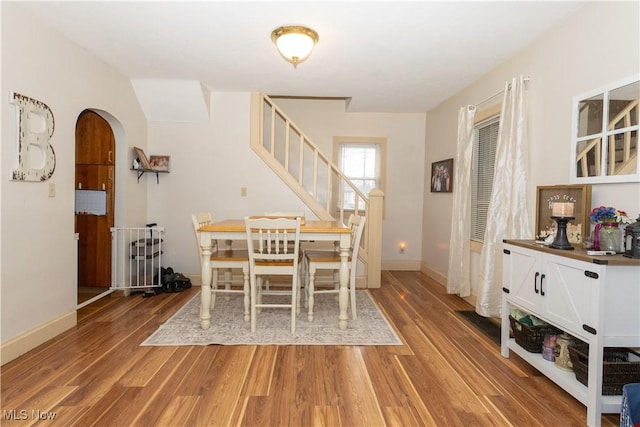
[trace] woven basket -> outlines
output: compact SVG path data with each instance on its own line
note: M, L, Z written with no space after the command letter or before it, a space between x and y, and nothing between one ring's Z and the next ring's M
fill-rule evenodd
M624 348L604 348L603 359L602 390L603 395L622 395L622 388L625 384L640 382L640 354L630 349ZM576 379L585 386L588 384L589 346L585 343L579 343L568 347Z
M509 316L512 332L515 339L516 343L529 352L534 353L542 353L542 348L545 335L557 335L563 332L562 331L549 324L534 326L527 325L523 323L511 316Z

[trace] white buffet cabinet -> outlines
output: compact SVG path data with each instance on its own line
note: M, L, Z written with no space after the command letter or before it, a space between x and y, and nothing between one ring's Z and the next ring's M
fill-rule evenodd
M587 407L587 425L599 427L602 413L620 413L621 396L601 396L603 347L640 347L640 260L628 258L621 255L607 256L588 256L585 250L558 250L541 246L532 241L505 240L503 259L503 287L501 353L506 358L513 351L581 402ZM540 353L530 353L518 345L509 335L510 324L509 317L512 305L538 317L589 344L588 388L577 381L574 373L561 370L553 363L543 359Z

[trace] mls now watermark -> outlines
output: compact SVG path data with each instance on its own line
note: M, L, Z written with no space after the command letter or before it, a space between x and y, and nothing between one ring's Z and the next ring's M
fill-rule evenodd
M3 419L8 421L11 420L19 421L22 420L55 420L57 413L49 411L31 410L31 411L23 409L21 410L14 409L12 410L3 410Z

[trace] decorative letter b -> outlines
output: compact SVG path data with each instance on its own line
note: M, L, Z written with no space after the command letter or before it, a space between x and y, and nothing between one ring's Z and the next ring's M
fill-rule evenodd
M20 181L45 181L51 178L55 169L55 153L49 141L54 131L54 118L51 109L45 104L39 101L17 93L12 93L10 102L18 107L18 166L12 172L12 179Z

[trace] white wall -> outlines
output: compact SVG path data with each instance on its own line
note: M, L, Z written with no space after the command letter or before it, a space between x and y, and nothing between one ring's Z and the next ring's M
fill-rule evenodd
M528 207L533 225L535 222L535 186L569 184L572 97L639 72L640 64L639 2L588 2L584 7L562 24L455 96L428 112L425 161L425 174L432 161L455 156L458 108L479 102L504 88L504 82L517 75L529 75L530 113L529 117L530 181ZM426 187L424 194L423 241L423 268L443 280L447 273L452 195L432 194ZM640 183L594 185L592 191L592 207L604 204L625 210L635 218L640 212Z
M2 197L1 214L1 337L3 345L17 336L40 328L56 319L65 318L75 323L76 290L76 259L74 231L75 126L78 115L87 107L108 112L107 117L113 124L116 137L116 217L120 225L144 223L146 211L146 184L136 185L134 174L128 170L131 158L130 145L146 146L146 120L139 107L129 80L79 47L44 27L30 17L17 2L2 2L1 28L2 68L0 96L2 135L0 183ZM16 108L8 102L11 90L44 102L52 110L55 121L55 131L50 142L56 154L56 171L48 182L18 182L9 180L11 170L17 163ZM48 197L49 183L55 184L56 197ZM31 343L37 345L37 340L49 338L45 334Z
M155 176L146 178L149 184L148 203L148 219L166 228L163 264L188 275L199 275L200 267L195 235L191 223L191 213L211 211L215 219L241 218L248 214L263 213L267 211L305 211L303 205L257 156L251 149L249 143L250 93L213 93L211 97L211 119L201 123L182 123L152 122L149 126L149 149L151 154L165 154L171 156L171 173L160 176L160 183L156 184ZM247 197L241 197L241 187L247 187Z
M165 263L186 274L198 274L200 268L195 238L190 221L191 212L211 211L217 219L231 218L268 211L305 211L308 217L314 217L295 196L256 155L249 146L249 93L213 93L211 97L211 119L203 123L150 123L149 139L150 153L171 155L172 169L170 174L161 176L159 185L155 185L155 177L149 179L149 219L166 227ZM326 154L331 155L333 136L382 136L388 139L387 211L383 226L383 258L386 262L413 260L417 266L421 255L420 249L421 205L423 178L422 166L424 135L424 114L383 114L345 113L343 102L327 101L277 100L277 102L304 131ZM398 255L397 242L401 240L408 242L405 256ZM240 197L241 186L247 188L247 197Z
M425 114L353 113L345 112L345 102L337 100L315 100L277 99L276 102L316 145L329 157L333 157L333 136L382 137L387 138L387 176L385 194L385 216L383 220L382 257L384 269L402 269L404 264L418 261L421 257L421 245L420 241L422 208L421 201L424 184L422 159L424 155L424 132ZM399 254L398 246L400 241L406 242L406 250L404 255Z

